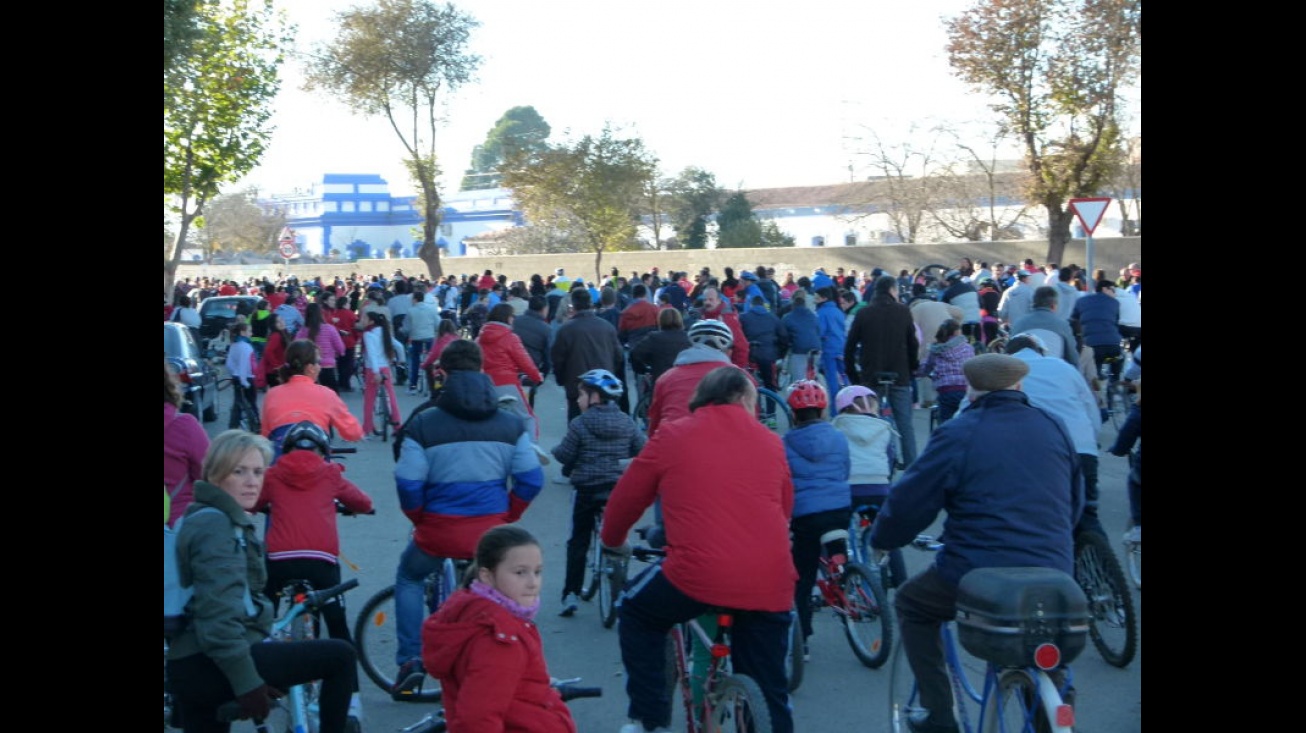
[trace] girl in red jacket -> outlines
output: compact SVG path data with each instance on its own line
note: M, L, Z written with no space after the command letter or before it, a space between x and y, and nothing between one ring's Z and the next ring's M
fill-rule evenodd
M440 679L448 729L461 733L575 733L576 726L567 707L551 680L544 658L540 633L533 620L540 606L542 553L537 539L517 525L501 525L486 531L480 538L475 555L475 565L463 588L450 597L423 625L422 656L426 671Z

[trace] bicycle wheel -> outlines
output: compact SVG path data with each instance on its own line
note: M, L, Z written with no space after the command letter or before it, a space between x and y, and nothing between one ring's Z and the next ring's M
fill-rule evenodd
M624 563L620 558L601 555L598 576L598 594L600 617L604 628L610 628L615 624L617 617L616 605L625 582L626 570Z
M711 731L746 733L770 733L773 728L768 707L759 685L749 675L733 674L722 679L712 692L712 708Z
M935 432L941 424L939 405L935 404L928 409L929 417L929 425L928 429L931 434Z
M633 411L632 416L640 430L647 434L648 428L648 412L651 404L652 394L652 389L649 389L638 401Z
M837 609L849 643L858 659L869 668L878 669L888 660L893 640L892 610L888 606L886 593L877 574L862 564L850 563L845 565L842 580L842 589L846 599L846 608Z
M761 422L778 435L782 436L789 431L793 424L793 413L784 398L772 391L764 387L758 387L757 413Z
M392 413L389 398L389 393L386 387L388 380L384 380L378 387L378 393L376 403L376 419L378 423L378 429L380 433L380 437L383 442L388 442L389 438L392 417Z
M889 691L890 729L892 733L909 733L907 718L924 715L926 711L920 704L914 676L906 655L900 643L895 646L890 666Z
M788 684L788 691L792 692L798 689L803 679L804 671L804 641L799 620L795 613L790 625L790 632L788 644L788 649L785 660L785 671Z
M1091 640L1107 663L1122 668L1128 665L1135 655L1137 639L1136 619L1130 590L1119 562L1105 537L1095 531L1086 531L1078 534L1075 541L1075 577L1087 597Z
M355 623L353 634L359 663L369 679L389 696L394 685L397 668L395 662L398 645L397 634L397 618L394 605L394 586L389 586L376 594L364 604ZM424 685L421 690L405 697L406 701L435 702L440 699L439 684L427 681L434 684Z
M1128 572L1132 581L1137 589L1141 591L1141 566L1142 562L1141 557L1142 549L1141 542L1125 542L1125 549Z
M1126 419L1130 406L1129 394L1121 383L1117 382L1107 388L1107 407L1114 430L1118 431Z
M1035 680L1023 669L1009 669L1001 673L994 691L985 708L983 730L998 733L1050 733L1051 729L1046 715L1043 711Z
M591 536L587 568L589 575L587 582L580 594L581 600L588 602L592 600L600 588L600 578L604 568L601 542L596 522L595 530Z

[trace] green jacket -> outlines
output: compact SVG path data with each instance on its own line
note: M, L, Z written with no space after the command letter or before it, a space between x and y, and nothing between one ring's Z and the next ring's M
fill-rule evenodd
M179 659L202 653L212 658L228 679L236 696L263 685L250 653L250 645L262 641L270 634L273 617L271 602L261 593L267 580L264 545L257 537L253 521L231 496L213 484L198 480L194 485L194 501L188 508L177 539L179 567L182 584L194 586L194 594L188 606L190 620L186 628L170 642L168 658ZM244 528L243 548L233 538L232 523ZM251 617L246 611L245 596L247 588L258 612ZM215 507L227 515L227 520L212 512L195 515L203 507Z

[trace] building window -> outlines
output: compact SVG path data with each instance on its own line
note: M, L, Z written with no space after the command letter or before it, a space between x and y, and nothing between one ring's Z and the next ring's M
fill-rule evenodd
M377 211L384 212L388 212L390 209L390 201L378 201L377 204Z
M342 208L341 210L345 212L355 212L357 208L356 202L352 201L345 201L341 202Z
M440 225L440 229L442 234L449 237L452 233L452 227L451 223L444 222Z
M857 243L857 235L854 233L850 233L845 235L845 246L855 246Z

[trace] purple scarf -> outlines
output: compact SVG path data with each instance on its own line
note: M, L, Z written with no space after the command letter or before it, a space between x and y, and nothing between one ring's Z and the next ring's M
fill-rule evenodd
M508 610L516 617L524 621L533 621L540 607L540 599L536 599L535 603L530 606L522 606L504 595L493 587L478 580L473 580L470 587L471 592L494 602Z

